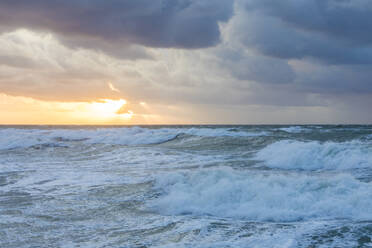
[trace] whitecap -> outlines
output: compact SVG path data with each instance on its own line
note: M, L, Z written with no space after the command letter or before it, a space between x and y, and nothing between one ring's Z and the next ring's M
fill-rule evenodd
M125 127L121 128L108 128L86 129L28 129L8 128L0 129L0 149L26 148L38 145L49 144L54 144L57 146L71 142L82 142L88 144L101 144L124 145L146 145L163 143L174 139L183 134L202 137L247 137L266 136L267 132L255 132L237 131L226 128L154 128L132 127Z
M289 126L291 127L287 127L279 128L279 130L289 133L299 133L311 131L310 129L299 126Z
M172 215L183 215L187 214L199 216L208 215L219 217L237 218L254 221L270 221L289 222L302 220L341 219L363 220L372 218L372 184L358 181L349 175L319 176L280 174L260 174L236 171L229 169L220 169L216 170L200 170L196 172L176 173L160 176L156 180L156 189L162 192L161 196L149 203L150 207L163 214Z
M323 169L328 170L364 168L372 167L372 148L368 143L364 143L360 141L353 141L337 143L338 142L326 142L322 143L317 141L306 142L290 140L282 140L269 145L258 152L255 159L263 161L265 165L271 168L290 169L313 170Z

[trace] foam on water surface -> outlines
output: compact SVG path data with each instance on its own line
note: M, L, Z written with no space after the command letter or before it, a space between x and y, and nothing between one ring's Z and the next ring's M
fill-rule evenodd
M61 146L70 142L82 142L88 144L100 144L123 145L142 145L163 143L174 139L183 134L204 137L248 137L265 136L269 133L262 131L258 132L250 131L252 132L234 130L227 128L152 128L130 127L124 128L109 128L87 129L24 129L6 128L0 129L0 149L24 148L39 145Z
M0 247L44 247L52 244L58 247L228 247L369 247L372 243L372 179L370 127L358 126L190 126L156 126L152 127L117 127L113 128L93 127L12 127L0 128Z
M322 169L327 170L339 170L365 168L372 168L372 148L371 144L359 141L344 142L340 143L332 142L322 142L314 141L308 142L292 140L282 140L269 145L258 152L255 159L263 161L265 165L272 168L289 169L314 170L318 170Z
M227 217L257 221L280 221L285 222L318 219L344 219L361 220L372 219L372 183L361 182L348 175L330 175L322 176L316 175L263 173L250 173L225 169L205 170L189 173L177 173L159 177L156 182L156 188L163 194L152 202L152 206L161 213L173 215L189 214L198 216L203 215L210 215L220 217Z
M289 126L291 127L287 127L279 128L279 130L289 133L293 133L310 132L311 130L312 129L302 127L300 126Z

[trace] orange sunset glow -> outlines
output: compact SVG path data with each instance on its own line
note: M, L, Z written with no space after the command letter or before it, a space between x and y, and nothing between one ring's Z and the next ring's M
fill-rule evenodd
M23 124L26 117L29 124L131 124L140 121L160 121L157 116L149 114L137 114L129 108L129 103L123 99L116 100L108 99L102 99L97 101L87 102L69 102L47 101L38 100L28 97L15 97L4 94L0 94L0 106L2 113L1 118L2 124ZM148 104L142 102L137 105L148 108Z

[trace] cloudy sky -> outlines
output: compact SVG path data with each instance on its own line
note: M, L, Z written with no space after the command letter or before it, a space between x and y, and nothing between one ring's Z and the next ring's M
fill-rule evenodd
M0 0L0 123L7 124L154 124L166 123L175 124L214 124L351 123L372 123L372 2L367 0L112 0Z

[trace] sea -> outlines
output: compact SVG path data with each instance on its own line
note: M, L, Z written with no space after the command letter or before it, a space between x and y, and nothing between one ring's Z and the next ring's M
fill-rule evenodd
M105 247L136 248L155 247L160 248L181 247L198 248L255 247L263 248L278 247L372 247L372 125L294 125L204 126L0 126L0 247L8 248L39 247Z

